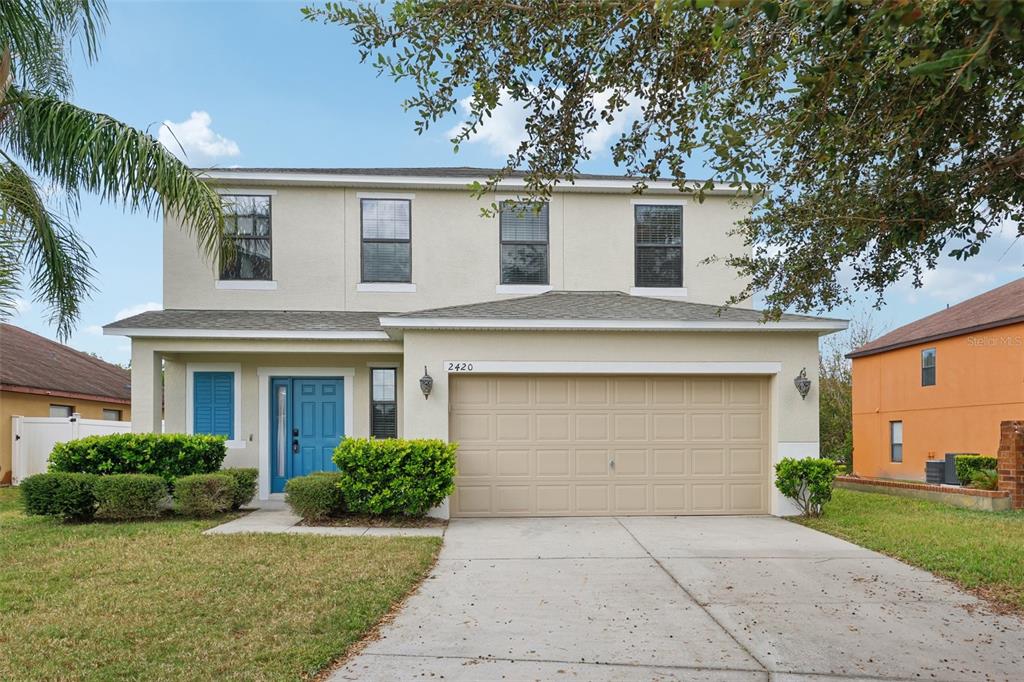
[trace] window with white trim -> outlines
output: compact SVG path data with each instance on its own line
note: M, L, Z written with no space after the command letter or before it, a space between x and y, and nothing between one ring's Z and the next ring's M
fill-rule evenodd
M890 427L890 460L894 463L901 463L903 460L903 421L893 421L889 423Z
M545 285L549 283L549 212L547 203L503 201L500 206L499 222L500 240L500 283L504 285Z
M634 208L635 232L635 286L639 288L678 288L683 286L682 234L682 205L636 204Z
M366 283L411 283L411 199L361 199L361 231L362 247L361 282Z
M921 353L921 386L932 386L936 384L936 348L925 349Z
M271 197L252 195L221 195L225 215L224 238L232 247L221 259L220 280L243 280L268 281L272 279L271 210Z

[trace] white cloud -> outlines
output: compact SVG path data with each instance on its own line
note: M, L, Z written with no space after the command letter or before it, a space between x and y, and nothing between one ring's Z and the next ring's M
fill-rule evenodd
M84 331L88 334L96 336L103 336L103 330L101 325L89 325L84 328Z
M13 306L16 314L21 315L29 312L32 308L32 303L29 301L20 297L16 297L13 302Z
M238 156L241 150L236 142L217 133L211 128L212 116L205 111L193 111L187 120L177 123L165 120L159 131L158 140L175 155L193 164L211 162L221 158Z
M486 118L466 142L484 144L493 154L504 157L514 152L526 136L525 129L527 111L521 103L513 100L507 92L503 92L499 99L499 103L492 113L490 118ZM596 155L608 151L610 145L641 112L640 102L632 99L625 109L615 114L615 119L610 123L600 119L596 128L583 136L583 143ZM609 90L596 95L593 99L595 110L599 112L606 106L611 95ZM459 106L467 120L471 112L472 97L467 97L459 101ZM464 126L462 122L449 130L447 134L450 138L458 135Z
M114 316L115 321L143 313L149 311L162 310L162 306L160 303L152 302L146 302L125 308L118 311Z

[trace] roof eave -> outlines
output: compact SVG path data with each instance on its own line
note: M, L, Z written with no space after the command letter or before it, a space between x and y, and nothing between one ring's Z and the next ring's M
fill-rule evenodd
M848 360L875 355L891 351L960 336L973 333L1024 322L1024 315L1007 319L981 324L917 338L885 345L880 347L863 350L855 350L845 356Z
M540 319L495 319L380 317L381 327L389 330L436 329L487 330L491 329L518 330L578 331L582 330L609 331L774 332L816 332L820 334L828 334L847 329L847 321L829 319L767 322L755 321L728 321L724 320L706 321L649 320L645 321L628 320Z
M391 340L387 332L370 330L359 331L323 330L302 331L298 330L238 330L220 329L216 330L173 328L143 328L113 327L108 325L103 328L104 335L123 336L134 338L183 338L206 339L222 338L245 339L285 339L308 340Z
M485 183L489 178L485 175L474 177L423 176L398 176L304 172L240 171L207 169L201 171L203 177L217 184L255 184L271 186L292 185L311 186L330 186L364 188L443 189L468 189L473 182ZM616 179L577 179L571 183L561 183L555 187L555 192L591 192L634 193L634 187L640 179L630 178ZM681 191L668 180L647 181L646 194L694 194L703 183L689 183L686 191ZM712 189L705 192L714 195L744 195L748 193L742 187L717 182ZM527 189L524 178L504 178L499 185L499 191L517 191Z

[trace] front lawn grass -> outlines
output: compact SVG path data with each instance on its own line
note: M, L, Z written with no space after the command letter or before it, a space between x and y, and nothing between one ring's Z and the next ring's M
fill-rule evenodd
M1004 608L1024 614L1024 512L985 512L968 510L928 501L835 488L832 501L826 505L823 516L816 519L797 519L800 523L896 558L946 578Z
M259 535L202 536L201 532L224 519L203 521L176 519L134 523L63 525L47 519L23 516L17 489L0 489L0 672L1 680L70 679L74 680L149 679L172 680L289 680L312 676L345 652L427 573L441 544L438 538L378 538Z

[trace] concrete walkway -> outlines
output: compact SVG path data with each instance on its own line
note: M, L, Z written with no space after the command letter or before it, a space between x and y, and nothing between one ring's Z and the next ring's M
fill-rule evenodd
M923 571L824 534L772 517L632 518L452 520L438 565L378 638L332 676L332 680L385 680L423 678L453 680L525 679L630 680L845 680L854 679L1021 680L1024 673L1024 621L989 614L979 601Z
M259 508L239 518L204 531L208 535L248 533L278 533L335 536L422 536L443 537L446 527L440 526L399 528L393 527L349 526L297 526L301 519L287 508L273 506L266 508Z

